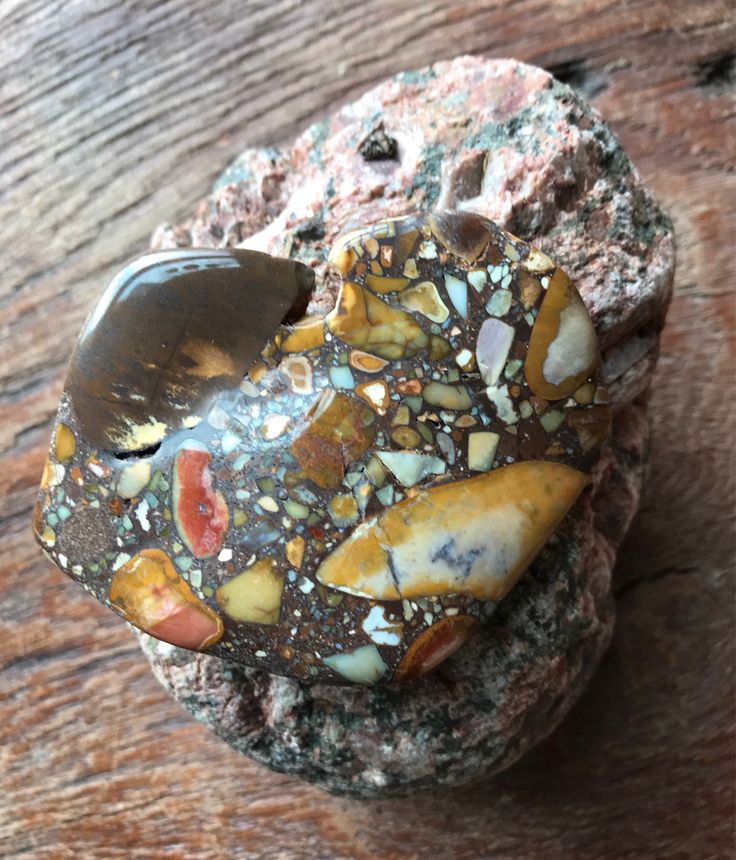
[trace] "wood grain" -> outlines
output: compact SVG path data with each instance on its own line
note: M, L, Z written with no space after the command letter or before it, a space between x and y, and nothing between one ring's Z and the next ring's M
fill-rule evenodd
M149 2L0 0L0 602L0 856L17 858L501 858L724 858L733 856L734 775L733 458L734 279L734 5L718 0L491 0L487 2L306 2L225 0ZM29 519L66 358L89 303L122 260L145 247L155 225L189 212L227 161L249 144L281 141L390 73L466 52L517 57L552 69L586 93L607 119L676 224L679 252L676 289L652 401L655 439L649 488L616 572L619 622L612 648L594 682L559 731L523 762L499 778L464 791L441 792L388 803L339 800L251 765L188 719L155 683L131 635L42 558L30 538Z

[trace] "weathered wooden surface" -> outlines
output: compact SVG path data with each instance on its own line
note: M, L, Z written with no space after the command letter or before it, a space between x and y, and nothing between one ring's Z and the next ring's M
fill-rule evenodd
M0 856L32 858L420 858L716 858L733 856L734 762L733 482L734 234L733 5L720 1L502 0L495 2L247 2L59 2L0 0L0 527L2 536L0 594ZM652 404L656 440L646 501L627 541L618 569L618 626L612 649L594 682L561 728L536 752L503 776L471 789L384 803L336 800L244 761L191 720L158 687L130 634L41 557L27 527L66 358L87 307L119 262L145 245L157 222L184 214L206 191L216 172L246 144L284 140L332 107L390 73L463 52L516 57L551 68L593 98L676 223L679 246L677 283Z

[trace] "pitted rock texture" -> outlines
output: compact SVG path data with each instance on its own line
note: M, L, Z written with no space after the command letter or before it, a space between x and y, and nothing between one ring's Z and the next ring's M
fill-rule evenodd
M145 639L145 649L159 678L190 711L237 750L274 769L299 776L330 791L368 798L399 794L435 784L459 784L508 766L553 729L580 693L608 644L614 619L609 583L617 548L637 508L645 469L648 431L645 403L672 284L675 253L671 228L605 123L571 89L554 81L545 71L514 62L464 57L391 79L304 133L289 151L249 150L222 175L207 206L182 226L163 225L153 238L154 247L236 245L297 258L315 267L318 287L310 311L325 313L334 305L337 285L326 275L326 252L338 234L376 220L443 205L479 212L548 253L570 273L592 314L604 352L604 370L617 410L611 447L598 466L593 489L577 506L525 576L501 604L486 627L435 673L406 685L378 690L310 686Z

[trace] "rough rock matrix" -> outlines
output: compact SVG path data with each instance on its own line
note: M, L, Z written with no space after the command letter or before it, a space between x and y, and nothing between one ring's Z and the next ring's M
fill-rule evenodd
M291 773L334 792L369 798L403 793L435 784L459 784L508 766L555 727L582 690L609 642L614 618L609 583L616 550L636 510L645 469L648 434L645 403L672 283L674 250L671 228L605 123L572 91L538 69L514 62L464 57L387 81L329 119L306 130L290 151L248 150L218 181L212 199L189 223L156 231L154 247L238 245L298 259L316 268L318 288L309 311L323 313L333 308L337 283L326 273L326 253L338 234L376 220L439 207L476 211L548 253L571 275L593 317L604 354L604 371L616 411L612 444L597 466L593 493L578 505L486 626L433 674L400 686L377 689L310 685L181 650L144 637L144 646L159 680L199 719L239 751L276 770Z

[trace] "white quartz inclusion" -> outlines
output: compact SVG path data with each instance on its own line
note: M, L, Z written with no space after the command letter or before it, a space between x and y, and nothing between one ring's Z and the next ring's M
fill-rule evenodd
M120 552L113 562L112 567L113 571L117 570L130 560L131 557L128 553Z
M268 440L272 440L278 438L286 429L290 422L289 416L278 413L271 413L264 419L262 427L262 434Z
M149 482L151 475L151 468L149 463L143 460L141 460L125 467L120 474L117 485L117 493L122 497L128 499L132 498L140 493Z
M221 446L223 454L227 455L233 451L240 443L240 437L232 431L228 429L223 434L221 440Z
M519 417L515 410L506 385L500 386L491 386L486 391L487 398L494 404L498 416L501 421L508 425L512 425L518 423Z
M463 319L467 319L467 283L452 275L446 273L445 278L445 285L449 298L459 314Z
M486 272L483 270L473 270L468 273L468 281L479 294L482 291L486 284L487 280Z
M405 487L412 487L425 477L435 475L444 474L446 469L446 463L438 457L411 452L402 452L380 451L375 454L381 461Z
M507 359L514 337L514 328L498 319L491 318L484 321L479 331L476 344L476 359L481 376L487 386L495 385L506 364Z
M471 433L468 438L468 468L473 471L481 471L486 472L490 470L494 460L499 440L499 434L489 431Z
M348 652L338 653L325 657L323 662L328 666L352 682L360 684L373 684L383 676L387 670L387 666L382 659L375 645L367 645Z
M385 607L381 606L374 606L364 620L362 626L367 635L378 645L397 646L400 644L402 638L401 633L401 627L394 622L389 621L385 616Z
M146 499L142 499L135 510L135 515L139 522L142 529L146 532L150 530L150 523L148 517L149 509L149 505Z

